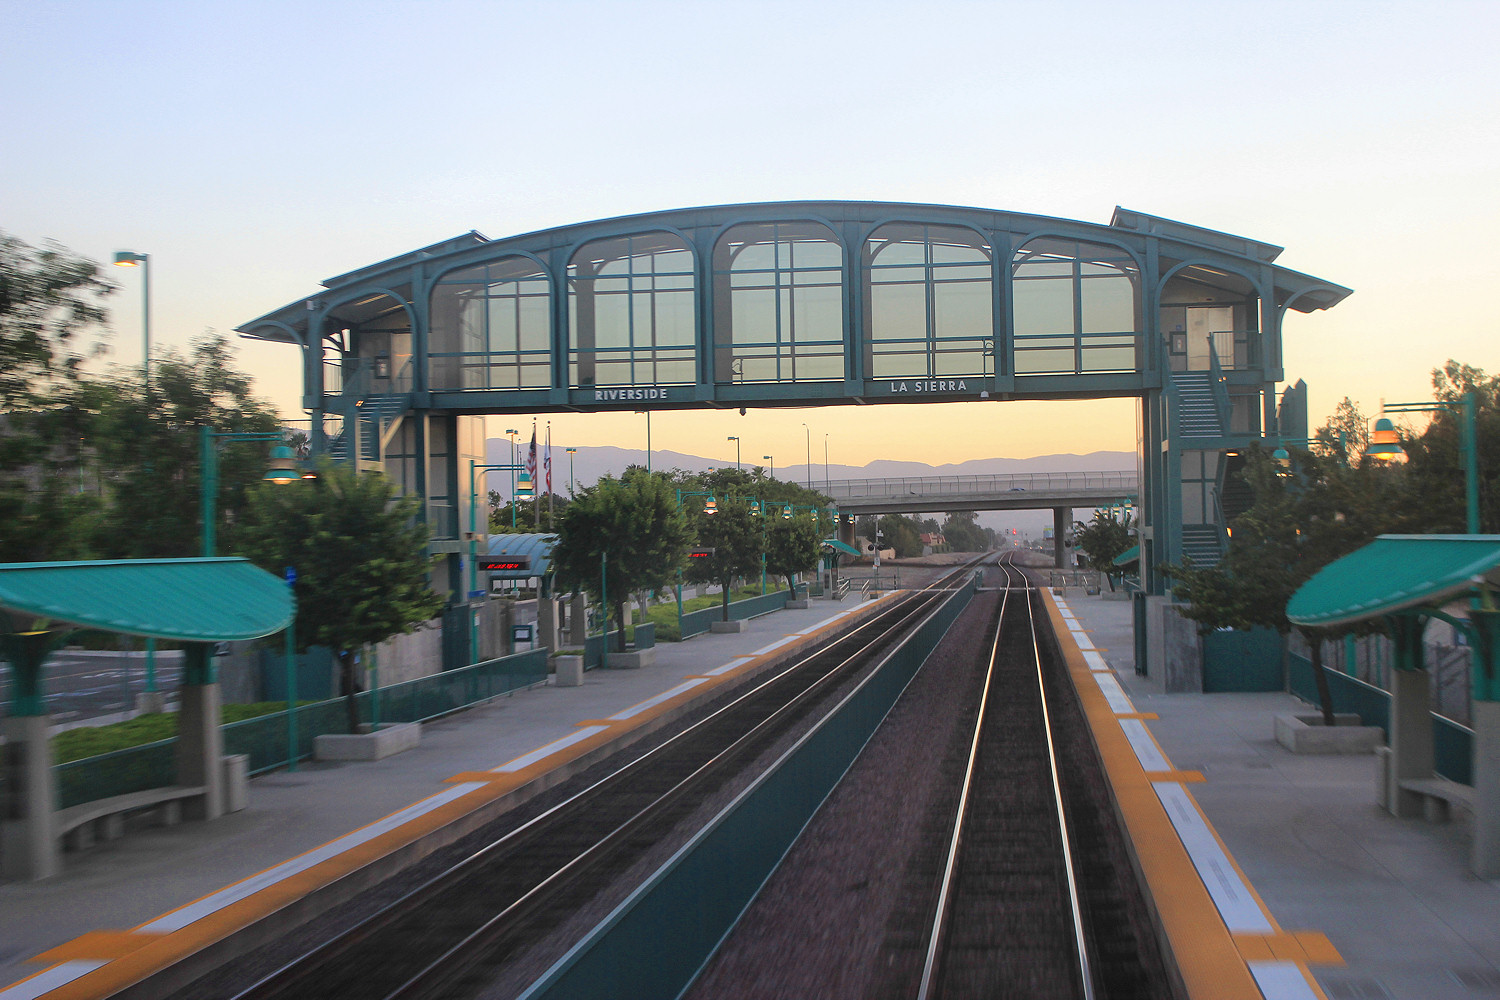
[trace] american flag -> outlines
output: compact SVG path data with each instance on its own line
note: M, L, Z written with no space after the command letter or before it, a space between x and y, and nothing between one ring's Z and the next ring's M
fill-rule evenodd
M526 461L526 470L534 484L535 483L537 468L537 442L536 429L534 425L529 450Z

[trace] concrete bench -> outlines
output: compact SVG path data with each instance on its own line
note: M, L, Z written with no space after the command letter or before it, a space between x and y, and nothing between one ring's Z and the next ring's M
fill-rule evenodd
M1430 822L1446 822L1450 817L1450 806L1456 804L1472 810L1474 799L1474 788L1444 778L1435 777L1426 779L1403 779L1399 781L1399 790L1416 794L1422 797L1423 818Z
M96 839L113 840L123 836L125 820L129 814L150 809L155 811L157 825L172 826L181 820L181 803L206 795L205 787L167 786L100 799L63 809L56 813L56 833L70 850L82 850L92 845Z

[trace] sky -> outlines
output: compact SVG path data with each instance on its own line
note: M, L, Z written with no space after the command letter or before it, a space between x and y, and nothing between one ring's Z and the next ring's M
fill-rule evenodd
M801 199L885 200L978 206L1106 223L1116 205L1286 247L1278 263L1355 289L1331 311L1290 315L1283 329L1287 378L1307 380L1314 427L1347 395L1373 417L1381 402L1431 398L1430 371L1449 358L1500 371L1495 319L1483 302L1496 286L1500 199L1500 2L1192 2L622 2L233 2L0 0L0 228L34 245L49 239L102 262L124 249L151 254L152 341L181 349L209 329L222 333L317 290L322 279L474 229L494 238L611 216L698 205ZM881 458L933 462L1135 448L1135 401L1120 400L656 413L652 445L732 461L735 434L747 459L773 453L778 466L812 460L858 465ZM301 417L297 351L237 338L239 364L289 420ZM554 445L645 447L643 416L555 415ZM140 364L140 273L108 268L120 289L111 299L113 361ZM493 437L517 418L490 418Z

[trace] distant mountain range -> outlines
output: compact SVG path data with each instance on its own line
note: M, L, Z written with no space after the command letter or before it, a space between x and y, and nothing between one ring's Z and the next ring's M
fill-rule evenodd
M1099 451L1082 455L1061 454L1023 458L988 458L936 466L914 461L878 460L861 467L830 463L825 473L828 480L900 477L1011 474L1062 472L1135 471L1138 459L1134 452ZM645 450L613 447L579 447L572 460L572 472L577 489L590 485L606 474L618 476L629 464L647 465ZM1050 511L984 512L979 517L980 524L994 528L1009 527L1037 531L1052 524ZM724 462L667 450L652 450L650 464L653 469L701 472L722 466ZM824 465L815 462L810 471L806 464L776 467L773 474L779 480L811 484L815 490L825 479ZM569 456L561 447L553 447L553 491L565 496L569 487ZM486 462L494 464L511 463L510 439L492 438L487 441ZM516 448L516 461L525 463L525 441ZM749 470L762 463L744 462L741 467ZM538 449L539 480L543 453Z

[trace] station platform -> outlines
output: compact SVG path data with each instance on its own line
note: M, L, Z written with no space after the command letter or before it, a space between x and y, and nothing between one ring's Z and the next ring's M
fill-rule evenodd
M1150 789L1115 786L1124 812L1155 807L1172 821L1161 840L1183 845L1172 852L1150 844L1138 859L1151 876L1153 896L1177 906L1210 897L1212 910L1184 916L1198 923L1197 958L1227 945L1267 999L1322 998L1329 1000L1466 1000L1500 996L1500 882L1479 879L1469 872L1470 816L1458 809L1451 824L1396 818L1376 805L1376 756L1294 755L1274 740L1275 715L1308 710L1298 699L1279 693L1163 694L1160 684L1134 673L1130 604L1070 589L1053 599L1079 665L1072 676L1092 678L1100 704L1090 716L1110 768L1108 733L1118 757L1130 757ZM1219 983L1201 996L1242 997L1243 974L1206 967L1198 970Z
M296 772L276 771L251 780L248 808L215 820L139 830L83 852L64 854L62 874L39 882L0 882L0 1000L95 998L108 996L352 874L436 848L458 837L443 830L478 826L537 788L581 769L709 696L789 657L798 647L850 626L890 599L812 600L810 608L777 611L746 622L746 632L695 636L687 642L658 644L654 664L639 669L589 671L581 687L536 686L424 725L418 747L372 763L300 763Z

